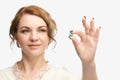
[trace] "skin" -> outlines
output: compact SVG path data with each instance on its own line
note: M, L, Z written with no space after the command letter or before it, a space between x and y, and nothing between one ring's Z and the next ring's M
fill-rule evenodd
M22 51L22 59L19 63L18 61L18 66L19 68L25 76L25 79L27 80L31 80L32 78L30 77L34 77L35 73L43 66L48 63L46 61L44 58L45 49L47 48L50 41L49 37L48 36L48 30L45 21L41 18L33 15L25 14L24 14L19 23L18 31L15 38L20 47ZM85 30L85 32L83 32L79 30L72 30L71 33L76 34L80 37L81 40L79 41L75 38L77 37L71 36L69 37L72 41L74 45L76 52L77 53L79 57L82 62L82 80L97 80L97 76L95 62L94 60L97 46L99 35L100 28L95 28L94 25L94 19L91 19L90 24L89 26L86 21L86 17L83 17L82 19L82 23Z
M79 30L74 30L70 31L74 34L77 34L80 38L82 40L78 41L74 36L71 36L70 39L71 39L73 43L77 53L79 57L82 62L82 80L97 80L97 76L95 62L94 60L97 46L98 42L99 35L100 29L101 28L95 28L94 23L94 19L93 17L90 21L90 25L88 25L86 21L86 17L83 17L82 19L82 23L85 30L85 32L83 32Z
M46 48L47 48L49 43L48 30L46 24L42 18L32 15L26 14L21 18L19 25L18 30L16 37L17 42L20 46L22 51L22 59L19 63L18 61L18 65L22 72L25 76L25 78L26 80L30 80L31 76L32 78L33 76L37 71L38 70L44 65L47 63L44 58L44 52Z

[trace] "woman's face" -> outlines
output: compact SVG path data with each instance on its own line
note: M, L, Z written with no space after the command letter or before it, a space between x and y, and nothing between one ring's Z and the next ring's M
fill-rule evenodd
M42 18L39 17L34 15L24 14L20 20L18 28L18 31L16 37L17 42L20 46L22 50L23 54L30 56L38 56L42 54L43 54L49 43L48 30L47 26L45 22Z

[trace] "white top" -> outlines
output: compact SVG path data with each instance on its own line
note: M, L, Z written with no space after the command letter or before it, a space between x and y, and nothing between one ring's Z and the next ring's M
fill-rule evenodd
M63 68L60 68L54 67L50 65L46 68L46 72L45 70L41 72L43 72L44 73L42 77L38 77L40 76L40 72L39 71L39 75L36 75L38 76L33 79L34 80L79 80L81 79L70 72L66 70L66 69L62 67ZM19 80L24 80L24 79L19 70L17 66L17 63L12 66L1 70L0 71L0 80ZM18 75L19 75L19 79L18 79Z

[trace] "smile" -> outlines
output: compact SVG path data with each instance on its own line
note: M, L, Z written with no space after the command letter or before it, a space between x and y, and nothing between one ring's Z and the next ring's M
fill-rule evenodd
M34 49L39 48L40 44L33 44L29 45L30 48Z

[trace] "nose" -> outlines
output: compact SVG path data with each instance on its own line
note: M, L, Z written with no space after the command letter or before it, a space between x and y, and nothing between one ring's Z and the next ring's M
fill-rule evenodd
M39 34L38 36L37 32L32 32L30 36L30 40L33 42L40 40L39 39Z

